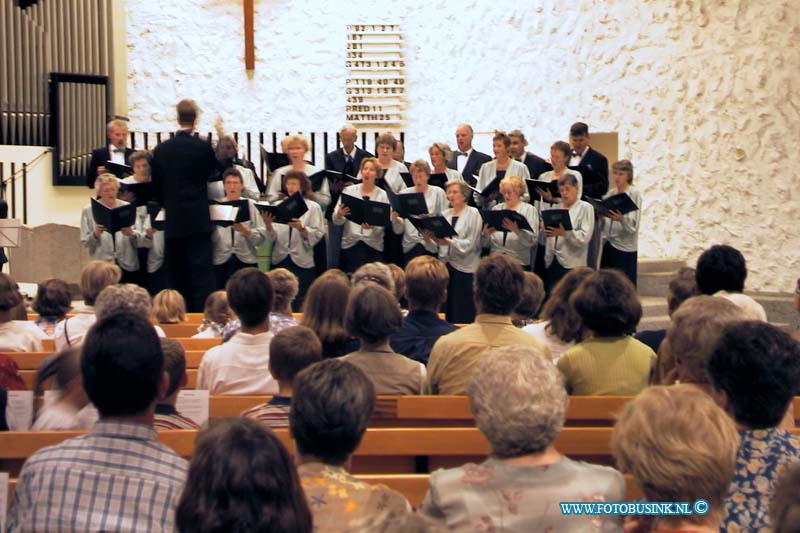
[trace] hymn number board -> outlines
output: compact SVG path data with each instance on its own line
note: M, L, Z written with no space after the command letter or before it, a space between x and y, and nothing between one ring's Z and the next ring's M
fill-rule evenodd
M346 121L359 125L382 125L402 123L405 106L405 65L402 33L399 25L389 24L356 24L347 26L347 43L346 66L347 70L346 91Z

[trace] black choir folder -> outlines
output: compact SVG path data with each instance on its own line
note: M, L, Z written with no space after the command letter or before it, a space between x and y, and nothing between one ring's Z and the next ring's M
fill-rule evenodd
M549 191L553 198L560 198L560 193L558 187L558 180L549 181L529 179L525 180L532 203L534 201L542 200L541 195L537 192L537 188L544 191Z
M428 184L432 186L436 186L444 189L447 182L447 173L432 173L429 178Z
M602 200L597 200L592 198L586 197L586 201L590 203L598 214L602 216L606 215L612 211L617 211L624 215L631 212L639 209L628 194L623 192L609 197Z
M94 198L91 198L92 213L95 224L103 225L107 232L114 233L124 228L134 226L136 217L136 205L131 203L115 208L109 208L104 205Z
M569 231L573 229L568 209L546 209L541 211L541 216L545 226L551 228L557 228L560 224L565 230Z
M390 190L386 190L392 209L398 213L401 217L406 218L413 215L424 215L428 214L428 210L424 195L423 193L415 192L397 194Z
M355 176L345 173L332 170L324 170L325 174L328 178L330 182L337 182L346 183L359 184L363 181Z
M400 175L402 179L406 186L407 187L413 187L414 185L411 173L407 172L400 172Z
M391 208L390 204L377 201L365 201L360 198L346 194L342 194L340 198L342 202L351 212L345 217L352 222L360 225L365 223L374 226L388 226L391 222L390 214Z
M407 218L418 231L427 230L432 232L436 238L447 238L457 236L457 233L449 222L442 216L426 216L422 217L412 216Z
M134 195L133 203L135 201L136 207L146 205L155 198L155 187L153 183L148 181L149 182L124 183L120 184L120 190L122 193L129 192Z
M242 223L250 220L250 215L248 201L245 199L232 201L209 201L209 211L211 222L216 225L227 227L237 223Z
M130 165L124 164L116 163L110 160L108 160L105 165L107 171L115 176L120 179L133 174L133 170Z
M302 215L308 211L308 207L301 193L297 192L275 205L270 205L262 203L256 203L256 208L261 212L267 212L272 214L273 219L272 223L287 224L294 219L299 219Z
M269 171L274 171L279 168L291 164L288 155L280 152L271 152L267 151L263 144L260 144L260 152L262 160L266 162Z
M521 230L533 231L527 219L521 214L516 211L508 209L503 209L501 210L483 210L480 212L485 224L499 231L505 232L509 231L503 227L503 220L507 218L517 223Z
M151 227L158 231L163 231L165 228L165 213L161 206L156 202L152 201L147 203L147 211L150 219Z
M468 185L470 189L476 192L483 197L487 198L493 194L499 194L499 188L500 182L504 176L504 172L503 175L496 175L494 179L490 182L481 190L472 185Z

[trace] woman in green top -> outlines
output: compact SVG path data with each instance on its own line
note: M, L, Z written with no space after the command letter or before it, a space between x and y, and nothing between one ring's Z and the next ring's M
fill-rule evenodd
M635 395L647 386L656 357L651 348L632 337L642 314L642 307L632 283L621 272L614 270L600 270L587 277L570 298L576 312L581 316L585 328L591 332L590 336L565 352L556 364L564 377L568 392L573 395Z

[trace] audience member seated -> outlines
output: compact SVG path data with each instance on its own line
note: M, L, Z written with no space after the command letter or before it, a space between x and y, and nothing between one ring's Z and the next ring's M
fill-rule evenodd
M65 319L57 324L54 332L55 348L57 352L69 347L81 344L86 333L96 321L95 311L94 307L96 298L105 287L117 284L121 277L121 270L116 264L101 261L90 261L82 270L80 285L84 306L77 309L74 315Z
M182 533L209 532L254 532L277 533L287 532L312 533L312 516L291 457L281 442L270 430L251 420L239 418L230 418L218 422L198 435L196 448L189 467L186 485L180 497L176 514L176 530Z
M588 267L577 267L569 271L555 286L541 313L542 320L524 327L523 331L530 334L549 348L554 363L556 363L563 353L585 338L587 334L580 316L575 310L570 298L584 280L591 275L594 271Z
M322 356L322 346L317 336L309 328L302 326L293 326L276 333L270 344L269 372L278 383L278 393L267 402L244 411L240 416L254 419L271 427L288 427L289 415L294 379L297 374L309 366L321 360Z
M204 305L204 316L202 321L198 328L198 333L191 338L221 338L225 327L229 323L231 312L228 305L227 294L224 290L219 290L211 293L207 298Z
M550 351L530 335L513 326L510 315L518 304L523 288L524 272L518 261L500 253L482 259L474 278L474 297L478 314L474 323L439 338L434 345L428 364L428 389L432 394L453 395L466 395L466 387L475 367L489 348L517 344L541 348L546 356L550 357Z
M485 531L598 531L597 517L562 515L558 501L621 501L625 499L625 483L621 474L611 468L574 461L560 454L553 444L564 424L567 397L560 375L547 356L535 347L517 345L492 349L477 365L467 390L470 406L478 427L491 445L491 456L481 464L469 463L459 468L435 471L430 478L430 487L420 512L441 522L456 531L478 530L479 525ZM621 518L603 517L602 531L621 530Z
M350 335L360 340L360 349L343 357L344 360L360 368L373 381L377 394L423 394L426 376L425 365L394 352L389 344L390 336L401 328L402 317L398 303L391 292L376 284L363 281L352 290L347 305L345 323Z
M156 322L160 324L178 324L187 321L186 310L186 305L183 297L178 291L171 289L164 289L154 296L152 302L152 315Z
M724 298L703 295L690 298L683 303L672 316L672 322L657 357L656 377L653 382L667 385L674 383L692 383L711 394L711 382L708 372L708 362L725 326L729 323L748 319L746 313L732 302Z
M670 281L668 287L669 292L667 299L668 314L671 318L673 314L684 301L698 294L695 276L695 269L688 267L681 267ZM646 344L658 354L662 343L667 333L667 328L656 330L647 330L639 331L633 336L638 340ZM657 366L656 370L655 383L660 382L659 368Z
M211 395L230 394L249 395L259 395L274 394L278 392L277 384L268 371L269 355L269 345L274 335L269 328L269 318L273 297L272 285L267 275L255 268L249 267L240 270L233 274L227 284L227 292L229 305L241 321L241 330L226 343L212 348L205 353L200 362L197 378L197 389L207 389Z
M15 309L23 300L16 283L9 275L0 272L0 351L11 352L30 352L43 350L42 340L46 337L45 333L37 328L31 328L22 321L14 320Z
M295 380L290 417L290 430L297 449L296 461L301 482L312 511L315 533L331 533L345 531L383 531L409 514L412 509L404 496L382 485L359 481L348 473L350 457L361 441L374 408L375 390L372 381L357 367L341 360L336 359L321 361L302 371Z
M20 375L18 366L16 360L9 355L0 353L0 388L7 390L5 391L18 390L26 390L27 388L24 381Z
M47 359L38 370L33 393L37 396L42 395L44 382L54 377L55 385L54 389L55 397L50 401L45 403L39 412L31 430L71 430L90 429L97 420L97 412L89 402L89 398L83 386L81 374L81 357L80 348L73 347Z
M186 372L186 361L184 348L179 341L169 338L160 338L161 345L164 356L164 372L169 376L169 383L165 395L160 399L155 408L154 427L158 430L187 429L199 429L197 422L179 413L176 408L176 401L181 389L187 386L188 378Z
M364 282L372 282L384 288L394 295L395 291L394 277L391 270L387 264L379 262L373 262L362 265L352 274L352 287L354 288Z
M433 345L440 337L458 329L448 322L439 318L438 311L447 299L447 288L449 281L448 270L444 263L430 256L421 256L411 260L405 268L405 294L409 310L399 330L392 335L390 343L393 350L423 364L427 364Z
M297 277L289 270L282 268L279 268L270 270L267 275L270 279L273 289L273 303L272 310L270 314L270 329L274 334L285 328L298 325L297 321L292 314L292 304L298 292L299 286Z
M95 311L98 320L117 313L123 312L136 314L149 320L152 315L152 302L149 294L146 289L134 284L120 284L107 287L101 291L96 300ZM159 337L166 337L166 335L161 327L157 325L153 325L156 332Z
M715 245L702 253L698 259L696 267L696 276L697 286L701 294L720 296L727 298L747 312L750 319L755 320L768 321L764 307L747 295L743 294L747 271L745 258L739 250L727 245Z
M648 347L631 336L642 315L642 308L633 285L623 274L615 270L602 270L592 274L584 280L570 299L572 304L591 336L565 352L556 364L564 376L568 392L575 395L635 395L647 386L656 360L655 353Z
M741 439L736 462L736 469L726 500L726 514L721 527L722 531L758 531L771 528L768 510L776 481L786 467L800 458L800 441L787 430L778 427L798 390L800 379L800 344L789 335L774 326L758 321L749 321L729 324L711 356L708 366L716 397L737 423Z
M800 463L796 463L791 466L787 467L777 482L770 507L770 515L775 533L798 533L800 526Z
M349 335L345 327L342 306L348 301L350 290L349 280L345 274L337 269L328 271L313 282L310 287L303 305L301 324L309 328L316 333L322 344L322 358L331 358L341 356L359 349L359 341Z
M71 308L71 295L67 283L60 279L53 278L45 281L38 285L37 293L33 303L32 308L39 316L35 319L35 324L46 334L48 338L53 338L57 322L65 319L67 313Z
M392 275L394 289L392 292L398 302L399 302L403 316L406 316L408 312L406 308L408 303L405 300L405 290L406 286L405 271L396 264L390 263L386 266L388 266Z
M187 464L169 448L159 442L152 424L155 405L166 390L168 380L163 371L163 355L158 338L151 324L139 315L121 313L100 319L88 333L82 348L81 370L84 387L91 401L100 412L100 419L89 433L40 450L29 457L21 471L8 517L8 531L173 531L176 505L185 481Z
M676 517L631 517L626 520L626 531L640 530L645 531L717 533L725 511L725 499L733 474L739 440L734 422L706 395L689 385L678 385L671 387L656 386L646 389L624 407L615 426L612 438L612 448L616 463L623 472L632 474L648 502L691 502L702 500L708 502L708 512Z
M524 272L523 290L521 294L520 301L512 314L512 321L516 327L521 328L534 323L538 317L538 315L545 297L544 283L539 276L531 272Z
M284 329L298 324L297 319L292 316L292 303L298 291L298 279L292 272L284 268L278 268L269 271L267 275L270 279L272 285L273 295L272 310L269 315L270 321L270 331L274 334ZM223 343L227 341L240 330L241 326L240 320L230 320L222 332Z

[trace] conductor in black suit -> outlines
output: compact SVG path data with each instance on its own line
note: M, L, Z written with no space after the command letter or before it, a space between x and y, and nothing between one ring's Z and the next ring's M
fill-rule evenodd
M536 180L543 173L553 169L552 165L542 158L526 150L528 143L523 132L519 130L513 130L507 134L511 141L509 149L509 154L513 158L523 163L528 168L531 179Z
M107 131L108 145L93 150L86 177L87 186L91 189L95 189L95 182L98 175L107 172L106 163L110 161L120 164L130 165L129 159L134 150L126 147L126 143L128 136L128 127L125 121L119 119L115 119L107 123Z
M609 187L608 170L608 161L605 156L591 147L588 125L582 122L576 122L570 128L569 139L573 152L567 166L577 170L582 174L583 184L583 198L588 197L600 200L607 192ZM602 225L598 223L599 218L596 212L594 230L588 250L587 265L592 268L597 268L600 260L600 252Z
M189 312L199 312L203 310L206 297L215 289L215 279L212 264L212 225L210 221L207 191L207 181L216 168L215 153L209 142L192 136L199 109L193 100L183 99L177 105L177 120L180 128L173 138L158 145L153 152L152 180L155 185L158 197L165 211L165 264L171 285L184 295Z
M366 157L374 157L370 153L356 146L357 132L356 128L350 124L346 124L340 129L339 136L342 146L326 154L325 159L325 169L356 176L359 170L362 159ZM333 268L338 267L342 232L343 226L339 226L329 223L328 228L327 257L327 268ZM336 205L342 190L348 183L329 181L331 200L325 216L330 222L333 210Z
M472 148L472 142L474 134L473 129L469 124L460 124L456 130L456 140L458 149L453 152L453 158L447 162L447 166L460 172L465 181L471 184L475 182L474 176L478 174L481 166L485 163L492 160L492 156L477 151Z

